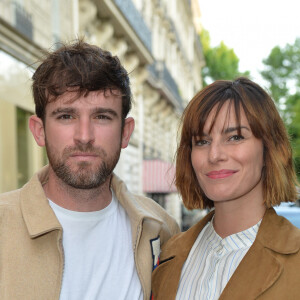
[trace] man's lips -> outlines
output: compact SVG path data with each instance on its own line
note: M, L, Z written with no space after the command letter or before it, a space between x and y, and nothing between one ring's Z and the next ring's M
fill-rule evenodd
M69 156L99 156L95 153L73 153Z
M206 176L212 179L219 179L228 177L232 175L237 172L237 170L233 170L223 169L225 170L212 171L206 174Z
M75 152L77 153L73 153L69 156L72 158L78 159L81 160L88 160L100 156L95 153L85 153Z

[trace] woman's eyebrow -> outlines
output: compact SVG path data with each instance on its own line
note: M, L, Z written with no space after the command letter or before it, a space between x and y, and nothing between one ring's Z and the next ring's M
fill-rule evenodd
M234 127L229 127L224 130L224 133L229 133L239 131L242 129L247 129L245 130L251 131L248 127L244 126L238 126Z

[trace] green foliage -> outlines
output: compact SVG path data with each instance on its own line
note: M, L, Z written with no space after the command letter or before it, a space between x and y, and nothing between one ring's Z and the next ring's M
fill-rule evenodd
M248 76L250 72L241 73L239 70L239 60L234 51L235 50L228 48L222 41L217 47L211 47L210 42L210 37L208 31L203 30L200 37L203 48L204 58L205 58L206 66L202 70L203 86L205 86L213 81L221 79L226 80L232 80L239 76Z
M265 68L261 73L263 77L269 84L269 89L272 96L277 105L284 120L288 131L290 135L293 148L294 158L298 179L300 176L300 38L297 38L293 44L288 44L284 47L275 46L271 51L271 52L267 58L263 60Z

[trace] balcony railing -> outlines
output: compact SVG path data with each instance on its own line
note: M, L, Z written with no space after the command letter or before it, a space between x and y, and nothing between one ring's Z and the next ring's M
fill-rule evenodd
M173 21L170 19L169 18L170 25L171 23L172 32L174 32L176 40L177 43L180 49L183 49L181 41L179 36L178 31L177 31Z
M177 101L177 105L181 108L183 107L183 102L181 97L179 93L178 87L174 79L173 78L164 62L160 61L156 61L156 62L149 66L148 67L149 72L150 72L155 79L162 82L168 89L176 100Z
M32 40L33 38L33 27L32 23L31 16L25 9L24 7L23 7L19 4L15 2L14 4L15 6L15 26L18 31L28 38Z
M152 36L151 32L144 21L142 16L138 10L136 8L134 4L131 0L114 0L115 3L119 9L123 14L126 18L131 26L149 51L150 52L152 52Z

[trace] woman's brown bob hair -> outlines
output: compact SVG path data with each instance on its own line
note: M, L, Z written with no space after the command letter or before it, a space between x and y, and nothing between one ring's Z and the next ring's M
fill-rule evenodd
M209 85L202 90L193 98L184 111L181 122L181 135L176 158L176 170L175 183L178 190L182 196L184 204L189 209L202 208L210 208L214 206L213 201L206 197L199 185L191 163L191 154L193 137L198 136L202 136L203 128L208 116L214 107L217 105L216 116L226 101L230 101L235 109L235 116L238 124L240 127L240 108L244 110L251 129L255 137L263 141L264 149L264 167L262 173L264 201L267 207L278 205L282 202L296 201L297 196L296 187L297 181L293 165L292 152L288 136L283 122L279 114L271 97L257 84L246 78L240 77L233 81L217 81Z

